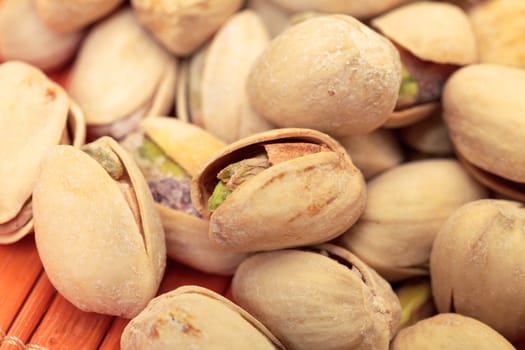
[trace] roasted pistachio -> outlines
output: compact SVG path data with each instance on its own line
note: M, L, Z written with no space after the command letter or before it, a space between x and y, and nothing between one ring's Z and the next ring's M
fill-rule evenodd
M368 196L366 208L359 220L353 227L340 237L338 242L358 256L389 281L397 281L420 275L428 275L428 264L432 243L442 224L452 212L465 203L488 196L487 190L472 179L456 160L448 159L433 159L406 163L386 171L369 181L367 188Z
M268 327L283 343L289 349L361 350L368 349L386 350L398 327L401 308L398 300L387 282L355 256L346 250L332 245L322 245L313 248L309 251L293 250L285 250L259 253L248 258L241 263L234 276L232 283L232 289L234 300Z
M429 116L420 121L414 123L400 130L400 136L402 141L416 151L433 156L446 156L453 155L454 151L447 129L442 117L442 111L441 108Z
M145 180L134 162L114 140L108 137L104 137L87 146L90 152L86 153L70 146L53 146L43 159L33 194L33 204L36 245L45 270L53 286L69 301L81 310L130 318L138 314L155 295L165 269L166 249L163 229ZM122 169L110 174L109 169Z
M244 349L267 350L284 349L280 342L259 322L247 312L224 297L208 289L195 286L185 286L161 295L152 300L145 309L128 324L122 333L120 346L123 350L156 349L191 349L214 350Z
M140 26L129 8L125 8L99 23L90 31L81 48L72 70L69 83L67 88L73 99L78 102L85 114L88 127L88 139L93 140L105 134L119 139L135 129L142 119L152 115L163 115L171 109L175 95L176 61L147 34Z
M395 287L394 290L400 302L402 310L401 313L400 328L404 328L412 325L420 321L436 314L436 309L433 300L430 280L427 278L416 278L407 281Z
M430 263L433 295L439 312L455 312L478 319L493 328L511 341L525 340L525 299L523 293L525 282L523 252L525 248L525 238L523 234L523 228L525 224L525 214L523 203L491 199L469 203L456 210L447 220L439 232L433 245Z
M355 168L344 149L335 140L320 132L308 129L276 129L242 139L224 148L208 161L194 179L192 185L192 200L198 211L206 218L210 218L210 235L213 240L227 249L237 251L256 251L324 242L337 236L353 224L364 209L366 193L363 178L359 170ZM233 191L214 209L209 207L209 201L217 185L221 183ZM216 200L212 198L212 206L217 206Z
M248 8L256 12L260 17L269 33L271 38L274 38L287 28L289 24L289 20L291 15L289 11L278 5L270 1L266 0L247 0L247 8Z
M292 26L273 40L255 63L248 79L247 88L250 101L255 111L279 127L298 127L311 128L339 136L368 133L383 124L394 109L401 80L401 67L397 50L389 41L352 17L341 15L315 17Z
M10 61L0 65L0 133L0 149L2 153L2 162L0 162L0 244L12 243L20 239L32 231L33 227L32 202L32 193L35 180L38 174L38 166L46 151L51 147L60 143L73 144L77 147L81 146L85 137L85 126L82 113L69 98L62 88L50 80L38 69L22 62Z

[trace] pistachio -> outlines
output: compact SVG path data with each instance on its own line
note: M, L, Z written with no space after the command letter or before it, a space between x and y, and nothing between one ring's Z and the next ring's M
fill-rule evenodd
M465 203L488 196L487 191L469 176L457 161L449 159L426 160L409 162L388 170L369 181L367 188L368 196L366 208L358 222L339 238L338 242L358 256L389 281L398 281L412 277L428 274L428 262L433 241L441 226L451 213Z
M280 6L270 1L266 0L248 0L246 5L248 9L255 11L260 17L269 33L271 38L274 38L287 28L289 24L289 19L291 14L286 10Z
M216 32L223 23L242 6L242 0L194 0L190 1L178 0L167 2L161 2L149 0L132 0L131 2L139 21L146 28L172 53L183 56L191 54Z
M73 99L78 102L85 114L88 127L88 139L93 140L103 135L107 135L120 139L136 128L141 120L152 115L162 115L170 110L174 101L175 89L176 61L151 38L140 26L129 8L123 9L97 24L89 33L83 43L72 70L69 83L67 88ZM115 57L122 57L117 61Z
M413 149L428 155L443 156L453 155L454 151L453 146L449 137L448 131L442 117L442 110L441 108L424 119L406 127L401 129L400 132L401 140Z
M114 140L108 137L103 137L87 148L97 150L95 158L80 150L69 146L61 145L52 147L43 159L33 194L33 206L35 226L35 239L39 255L45 270L53 286L69 301L81 310L130 318L139 313L156 293L165 269L166 250L163 229L145 180L134 162ZM112 160L110 170L123 166L118 179L108 173L108 159Z
M210 238L227 250L245 252L311 244L330 240L348 229L357 219L364 208L366 195L363 178L359 170L355 168L345 151L334 139L317 131L306 129L277 129L248 137L231 144L214 155L201 169L192 182L192 200L198 211L210 221ZM230 176L232 181L223 184L233 190L213 212L208 206L209 200L221 179L217 177L219 173Z
M395 350L418 349L438 350L445 349L468 349L491 350L497 349L506 350L515 350L515 348L502 336L493 329L486 325L472 318L450 313L445 313L423 320L412 326L402 330L397 334L392 343L390 349Z
M342 15L316 17L290 27L273 40L258 59L252 69L247 84L248 94L251 104L255 111L279 127L299 127L316 129L337 136L368 133L384 123L395 106L401 81L401 67L398 52L390 42L354 18Z
M154 298L143 311L128 324L122 333L120 346L123 350L144 349L193 349L214 350L243 349L266 350L285 349L278 340L259 322L244 310L222 296L208 289L195 286L184 286Z
M525 213L523 203L491 199L469 203L456 210L447 220L439 232L433 245L430 263L433 295L439 312L455 312L477 319L493 328L511 341L525 340L525 301L522 293L525 283L524 271L525 267L522 254L525 244L523 229L525 222Z
M432 316L436 314L436 309L433 301L430 280L426 278L417 278L415 279L409 280L396 287L394 290L400 302L402 310L401 313L400 328L404 328L412 325L419 321Z
M82 37L82 32L77 32L65 33L63 34L54 32L47 28L38 15L35 5L33 0L7 0L2 1L0 14L0 52L4 60L22 60L43 70L48 71L60 68L73 57Z
M398 301L389 284L354 255L342 248L327 244L314 247L308 251L294 250L286 250L258 253L248 258L240 264L232 281L233 300L256 317L290 349L324 349L328 350L343 349L388 349L389 342L398 328L401 308Z
M22 62L11 61L0 65L0 129L2 133L0 140L0 148L3 153L3 161L0 166L0 245L17 241L32 231L33 227L32 202L32 194L34 182L38 175L38 167L47 150L54 145L61 143L71 143L78 147L85 141L85 127L82 114L69 98L62 88L50 80L38 69Z

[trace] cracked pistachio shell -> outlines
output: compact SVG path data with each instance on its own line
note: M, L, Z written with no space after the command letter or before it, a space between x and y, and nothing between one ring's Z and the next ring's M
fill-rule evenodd
M181 0L167 1L145 0L131 0L132 4L139 21L146 28L171 52L176 55L186 56L192 53L215 33L224 22L240 8L243 2L242 0Z
M339 137L370 132L384 123L395 107L401 82L401 65L398 51L388 40L352 17L343 15L332 15L315 17L292 26L272 40L253 66L247 82L248 95L253 109L272 123L280 127L300 127L316 129Z
M38 15L33 0L3 0L0 4L0 53L4 60L19 60L24 61L46 71L60 68L73 57L82 37L82 33L78 32L66 33L63 34L54 32L46 27Z
M61 32L69 32L79 30L83 28L108 14L118 7L124 0L34 0L40 17L45 24L47 26L54 31Z
M191 192L193 204L202 215L210 220L210 238L221 246L232 251L248 251L265 250L324 242L336 237L349 228L358 218L364 209L366 198L366 191L362 174L353 164L346 152L339 143L327 135L314 130L292 128L290 129L277 129L257 134L240 140L227 146L217 153L202 167L200 173L193 179ZM207 202L218 180L216 176L220 170L232 163L244 159L254 147L265 143L294 142L298 141L311 143L327 147L329 151L323 151L289 160L273 165L246 181L232 192L216 210L211 213L208 209Z
M389 342L397 330L399 323L401 309L398 299L387 282L354 255L342 248L331 245L321 245L308 251L296 250L285 250L259 253L248 258L240 264L232 281L232 291L235 302L252 314L275 334L288 349L361 350L387 350Z
M269 43L270 38L259 16L253 10L244 10L230 17L217 32L206 50L204 59L200 92L200 100L202 108L202 119L204 128L226 142L232 142L244 137L273 128L272 124L256 113L251 108L245 88L248 75L253 64Z
M128 132L136 128L141 119L154 115L165 115L171 108L174 100L176 79L176 60L153 40L138 24L131 9L124 8L96 25L87 36L81 48L72 70L68 87L68 91L74 100L78 102L85 114L88 127L88 134L94 134L94 138L101 135L109 135L115 138L122 138Z
M168 207L157 203L156 206L161 218L166 236L167 255L172 258L196 269L210 273L225 275L232 275L238 265L248 254L223 251L208 238L209 221ZM197 126L168 117L151 117L143 121L141 126L145 133L173 160L192 176L196 174L200 166L214 153L226 145L224 143Z
M412 326L404 329L399 332L394 339L389 350L432 350L455 349L498 350L515 350L515 348L500 334L485 324L472 318L450 313L445 313L423 320Z
M366 208L359 220L352 228L339 238L339 243L357 255L389 281L397 281L421 275L428 275L428 264L432 243L436 235L448 216L463 204L489 196L486 189L473 180L455 159L433 159L405 163L388 170L369 181L367 185L368 200Z
M473 165L489 173L520 184L525 183L525 153L520 145L525 137L525 121L523 114L525 103L522 93L525 89L525 71L520 69L491 64L480 64L466 67L459 70L450 78L445 86L443 98L444 112L444 118L456 151L466 160Z
M388 128L399 128L411 125L415 123L423 120L433 113L439 111L440 103L438 102L431 102L410 107L400 110L392 112L385 123L381 127Z
M285 349L282 345L262 324L253 318L249 313L222 296L208 289L196 286L184 286L159 296L152 300L145 309L126 326L121 337L121 346L122 350L147 349L191 349L214 350L246 349L263 350Z
M420 1L412 4L408 4L387 13L372 20L372 26L376 28L384 35L422 60L443 64L467 65L477 62L477 52L476 39L468 17L462 9L455 5L441 2Z
M316 11L330 13L336 13L347 14L359 18L367 18L372 17L397 6L411 1L413 0L362 0L358 1L338 0L270 0L274 3L293 12Z
M49 151L41 164L40 174L36 182L33 197L36 245L45 270L53 286L69 301L81 310L131 318L138 314L155 295L164 272L166 259L165 238L160 219L147 184L137 166L126 152L112 138L104 137L93 143L115 154L123 165L124 177L116 182L100 164L86 153L70 146L56 146ZM136 200L127 198L122 191L122 180L131 188Z
M401 140L406 144L415 150L425 154L441 156L452 155L454 152L453 146L450 140L448 131L442 117L442 112L441 109L427 118L400 130Z
M522 255L525 250L525 236L522 231L525 224L525 212L522 203L502 200L488 199L469 203L456 210L447 220L439 232L433 245L430 263L433 295L439 312L455 312L478 319L493 328L511 341L525 340L525 263Z
M38 69L25 63L13 61L0 64L0 128L2 135L0 139L0 151L3 160L0 165L0 244L12 243L20 239L32 231L33 227L31 208L33 186L38 174L38 166L46 151L51 147L60 143L70 143L79 148L83 144L85 136L85 127L82 113L70 99L62 88L49 79Z
M504 1L487 1L480 3L474 7L469 13L479 48L480 62L493 63L512 66L519 68L525 68L525 37L523 34L525 31L525 2L518 0L508 0Z

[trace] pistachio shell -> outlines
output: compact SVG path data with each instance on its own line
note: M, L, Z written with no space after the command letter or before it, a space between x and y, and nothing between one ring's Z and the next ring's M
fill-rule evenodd
M69 32L79 30L83 28L108 14L121 4L123 0L58 0L36 0L35 3L40 17L45 24L47 26L54 31L59 32Z
M519 68L525 68L525 38L522 34L525 30L525 3L520 0L507 0L505 1L486 1L475 6L469 14L474 31L476 35L479 50L480 62L493 63L512 66Z
M164 1L161 2L152 0L132 0L131 2L139 20L168 50L177 55L186 55L190 54L200 46L215 33L220 26L234 13L242 6L242 0L186 0Z
M422 349L429 350L456 349L499 350L515 350L515 348L502 336L488 326L472 318L456 314L447 313L437 315L419 322L413 326L402 330L396 336L391 345L390 350Z
M387 128L398 128L410 125L424 119L433 113L439 110L440 103L436 102L437 103L427 103L392 112L386 122L381 126Z
M430 279L426 278L416 278L407 281L397 286L394 290L400 302L402 310L401 313L400 328L405 328L414 324L421 320L428 318L436 314L436 309L433 300Z
M366 194L363 178L359 170L355 168L345 151L336 141L327 135L314 130L304 129L276 129L251 136L240 140L224 148L207 162L192 182L192 201L197 210L206 218L210 218L210 238L221 245L233 251L247 251L264 250L318 243L332 239L346 230L355 222L364 209ZM207 202L217 181L216 177L219 171L228 165L243 158L247 152L255 146L267 142L303 141L326 146L331 151L323 151L282 162L264 170L234 190L212 214L208 209Z
M121 346L122 350L143 349L194 349L254 349L258 350L267 349L284 349L277 339L261 324L245 311L222 296L210 290L195 286L185 286L159 296L149 303L145 310L130 322L126 327L121 337Z
M252 110L249 103L245 88L247 78L251 68L258 57L266 47L270 40L263 23L257 14L250 10L244 10L230 17L215 35L208 48L205 57L201 91L202 115L204 128L226 142L232 142L246 136L273 128L271 124Z
M434 299L439 312L456 312L480 320L493 328L511 341L517 341L525 338L525 300L522 295L525 285L525 264L523 258L523 252L525 248L525 238L523 234L523 228L525 224L525 214L523 203L489 199L469 203L456 210L447 220L434 241L430 263Z
M436 113L416 123L402 129L400 133L403 142L418 151L431 155L439 155L444 156L453 154L454 150L448 134L448 131L442 117L442 112L440 108Z
M397 281L416 276L428 274L428 262L433 241L442 224L453 211L464 204L487 196L487 191L470 177L457 161L448 159L434 159L407 163L386 171L368 182L368 197L366 209L358 222L339 239L339 243L357 255L389 281Z
M254 110L276 125L282 127L298 127L311 128L339 136L367 133L383 124L394 109L398 96L398 92L401 81L401 67L398 52L390 42L360 22L351 17L342 15L316 17L290 27L271 42L255 64L248 79L247 87L250 101Z
M476 39L469 20L467 16L462 9L455 5L441 2L420 1L400 7L372 20L372 25L389 38L421 59L438 63L464 65L475 63L478 59L477 54Z
M285 250L259 253L244 260L237 270L232 281L232 290L235 301L269 328L283 343L288 349L323 349L327 350L344 349L360 350L369 349L388 349L389 342L398 328L401 309L397 298L388 283L356 257L342 248L331 245L323 245L312 249L314 251Z
M0 129L2 133L0 140L0 148L3 153L2 157L3 161L0 165L0 226L16 218L26 206L31 206L31 198L34 182L38 174L38 166L46 151L51 147L59 143L69 121L74 145L78 147L84 143L85 127L82 114L70 100L62 88L50 80L39 70L27 64L21 62L11 61L0 65ZM33 227L29 208L29 220L12 232L0 234L0 244L11 243L20 239L31 231Z
M105 137L98 140L97 144L115 153L123 164L127 180L135 196L138 214L134 213L116 181L95 160L85 153L70 146L56 146L50 150L42 162L40 174L36 182L33 195L36 245L45 270L54 287L68 300L82 310L114 315L130 318L138 314L155 295L165 268L166 251L162 226L146 183L136 165L112 138Z
M287 28L289 24L290 13L282 7L277 5L271 1L265 0L248 0L246 7L256 12L260 17L269 33L271 38L274 38Z
M525 153L521 147L516 147L523 141L525 129L525 121L523 114L525 103L522 94L525 88L525 71L519 69L490 64L480 64L463 68L456 72L449 80L445 86L443 98L444 112L444 118L456 151L470 163L486 171L509 180L521 183L525 182Z
M64 34L56 33L52 31L44 25L38 15L32 0L3 0L0 5L0 52L4 60L21 60L47 71L59 68L73 57L75 53L82 36L81 32L75 32Z
M137 22L130 8L125 8L96 25L89 34L82 46L72 71L68 88L69 93L78 103L86 115L87 125L99 126L111 124L139 112L143 118L151 113L158 114L167 113L173 102L175 90L175 83L176 61L147 35Z

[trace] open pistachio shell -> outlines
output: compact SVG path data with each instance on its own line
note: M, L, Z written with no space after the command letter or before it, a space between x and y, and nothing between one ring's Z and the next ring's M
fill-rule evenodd
M45 270L53 286L69 301L82 310L131 318L140 312L156 293L165 269L166 253L164 232L150 192L144 179L137 166L126 152L112 138L104 137L89 145L94 156L69 146L56 146L49 151L42 162L39 176L36 182L33 197L36 245Z
M246 92L246 81L251 68L256 60L266 47L270 40L269 36L259 16L253 10L245 10L234 15L226 21L213 38L205 55L203 68L201 93L202 113L204 128L226 142L232 142L244 137L274 128L269 122L254 112L250 106Z
M232 275L238 265L248 254L223 251L208 238L209 221L179 210L175 210L158 202L156 206L161 218L166 237L167 254L172 258L196 269L210 273L225 275ZM184 169L190 176L194 176L202 164L214 153L226 145L222 142L197 126L183 122L173 118L163 117L152 117L144 120L141 124L141 128L147 136L151 138L170 158Z
M434 103L427 103L392 112L386 122L381 126L387 128L399 128L407 126L415 123L424 119L433 113L439 110L440 102Z
M224 297L208 289L196 286L184 286L159 296L152 300L145 309L126 326L121 337L121 346L122 350L157 349L191 349L214 350L244 349L265 350L285 349L281 343L259 322L247 312Z
M3 0L0 4L0 53L4 60L21 60L47 71L59 68L72 58L75 53L82 36L81 32L75 32L64 34L54 32L47 28L39 17L33 0Z
M241 263L232 280L232 289L234 301L253 315L274 333L288 349L363 350L387 350L389 342L398 328L401 308L398 300L388 283L354 255L342 248L327 244L310 248L306 251L296 250L283 250L255 254Z
M193 0L189 1L185 0L166 1L142 0L132 0L131 2L139 20L169 51L177 55L189 55L211 37L226 20L242 6L242 0Z
M40 17L45 24L54 31L61 32L69 32L79 30L83 28L108 14L121 4L124 0L35 0L36 6Z
M147 34L140 26L129 8L125 8L96 25L88 35L81 48L70 77L68 91L84 112L88 126L88 138L93 139L102 135L109 135L115 138L121 138L130 131L136 128L140 120L151 115L165 115L170 109L174 101L176 78L176 61Z
M519 183L525 183L525 153L523 148L519 147L525 136L525 120L522 113L525 108L525 101L522 94L525 88L525 70L492 64L479 64L462 68L451 77L445 86L443 98L444 118L448 128L452 142L457 152L471 164L497 176Z
M31 199L34 182L38 174L38 166L46 151L51 147L60 143L71 143L78 147L84 143L85 127L82 114L69 98L62 88L50 80L40 70L21 62L11 61L0 65L0 129L2 133L0 140L0 147L3 161L0 165L0 244L12 243L20 239L33 230Z
M457 161L449 159L434 159L406 163L386 171L367 183L368 196L366 209L357 223L339 239L339 243L357 255L389 281L397 281L420 275L428 275L428 264L432 243L441 226L452 212L464 204L488 196L487 190L472 179Z
M500 334L485 324L472 318L450 313L444 313L421 321L414 325L399 332L394 339L389 350L404 350L419 349L432 350L455 349L500 350L515 350L515 348Z
M394 109L398 96L401 79L401 67L398 51L389 41L352 17L343 15L333 15L316 17L290 27L273 40L255 63L249 76L247 86L250 102L255 111L279 127L300 127L316 129L337 136L367 133L382 125Z
M525 237L523 233L525 222L525 211L522 203L500 200L488 199L469 203L456 210L447 220L434 241L430 263L433 296L439 312L454 312L475 318L487 324L511 341L525 340L525 299L522 294L525 287L525 263L523 257L525 246Z
M247 137L229 145L216 154L202 167L200 173L193 179L191 193L193 204L204 217L210 219L210 237L221 246L234 251L247 251L265 250L324 242L339 235L350 227L358 218L365 206L366 192L362 174L354 165L341 145L327 135L311 129L277 129ZM279 162L248 179L231 193L218 208L211 212L208 206L214 187L218 183L217 176L221 170L233 163L251 157L254 150L267 144L292 143L307 143L320 151Z
M454 150L448 134L448 131L442 117L442 110L440 109L435 113L434 113L427 118L400 130L401 140L415 150L430 155L445 156L454 154Z

